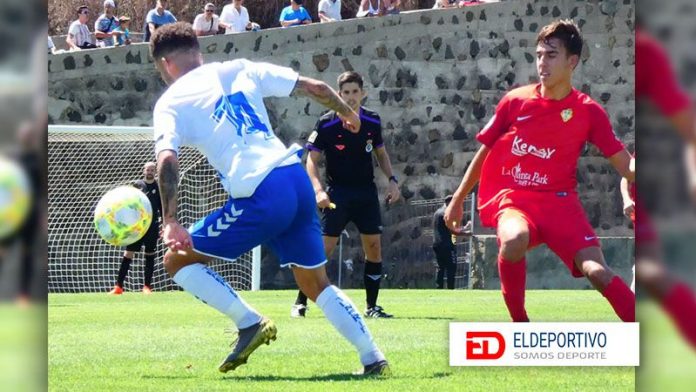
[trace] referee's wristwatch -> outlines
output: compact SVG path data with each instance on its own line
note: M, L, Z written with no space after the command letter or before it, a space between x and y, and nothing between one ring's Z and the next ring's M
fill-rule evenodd
M389 177L389 181L393 182L398 185L398 178L394 175L393 175Z

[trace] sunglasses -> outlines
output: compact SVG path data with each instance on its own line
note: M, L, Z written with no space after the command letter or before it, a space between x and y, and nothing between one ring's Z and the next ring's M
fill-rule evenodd
M88 15L91 13L88 11L84 11L79 14Z
M206 9L205 12L212 12L210 13L214 12L214 10L208 9Z

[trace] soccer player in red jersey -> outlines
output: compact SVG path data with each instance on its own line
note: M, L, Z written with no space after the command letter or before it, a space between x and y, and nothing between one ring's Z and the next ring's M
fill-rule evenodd
M577 26L572 20L558 20L544 27L537 36L536 63L540 83L512 90L501 99L493 117L476 137L483 145L473 159L445 214L445 221L451 230L459 233L464 198L480 179L478 202L482 225L496 228L499 245L498 266L503 296L513 322L529 321L525 308L526 250L543 243L558 255L575 277L586 276L593 286L605 296L620 319L629 322L635 321L635 296L626 284L607 266L597 238L585 214L576 191L576 176L577 162L586 142L594 144L624 178L634 181L630 154L614 134L609 119L603 108L588 96L574 89L571 84L572 75L579 62L584 41Z
M647 213L636 196L636 185L623 179L621 183L621 191L624 204L624 211L634 222L636 242L636 278L640 286L645 288L651 297L657 301L672 319L684 337L692 347L696 348L696 296L690 287L668 271L663 261L660 241ZM687 171L692 195L696 194L696 134L696 114L692 103L687 94L680 88L667 56L659 43L645 33L639 28L636 33L636 98L646 99L653 103L687 142Z

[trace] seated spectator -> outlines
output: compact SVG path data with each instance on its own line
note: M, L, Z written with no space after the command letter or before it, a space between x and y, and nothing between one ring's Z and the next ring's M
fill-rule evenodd
M207 3L204 7L204 13L199 14L195 17L193 25L194 30L197 36L206 36L213 35L217 34L219 27L219 16L215 14L215 5L212 3Z
M48 54L56 54L56 48L54 43L51 37L49 35L48 38Z
M320 0L318 7L318 13L321 23L328 22L338 21L342 20L341 11L341 0Z
M78 19L72 22L69 27L66 42L70 50L76 50L96 48L96 46L93 42L87 24L86 24L89 18L90 12L88 7L83 5L77 9Z
M97 47L109 47L114 45L114 41L112 32L118 25L118 21L114 15L115 5L114 0L105 0L103 4L104 8L104 13L98 17L94 26Z
M311 17L304 7L302 6L303 0L291 0L290 6L285 7L281 12L279 20L282 27L296 26L304 24L312 24Z
M250 21L249 14L247 8L243 6L243 0L233 0L232 2L223 7L220 17L220 26L225 28L225 34L238 33L249 31L256 31L260 30L260 26L256 23Z
M400 0L384 0L384 10L382 14L383 15L395 15L400 13Z
M434 5L431 9L439 9L454 8L458 6L457 1L458 0L436 0Z
M369 17L380 16L384 14L384 7L381 0L361 0L361 1L356 17Z
M122 16L118 18L119 25L113 32L114 37L116 42L115 43L116 46L130 45L131 44L129 28L131 19L127 16Z
M157 0L156 7L148 12L145 22L147 27L143 30L145 34L144 38L144 42L149 42L150 38L156 29L164 25L177 22L176 18L170 11L166 10L168 4L167 0Z

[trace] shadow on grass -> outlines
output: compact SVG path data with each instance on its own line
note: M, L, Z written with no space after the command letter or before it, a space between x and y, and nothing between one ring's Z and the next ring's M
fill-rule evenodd
M335 374L329 374L317 376L297 377L288 376L268 375L246 376L235 377L234 375L228 376L224 376L222 380L239 380L276 382L277 381L337 381L384 380L409 378L408 375L398 376L400 375L391 375L393 376L383 378L374 376L366 377L359 375L340 373ZM452 373L438 372L428 376L414 376L415 378L422 379L435 379L448 377L452 375Z

